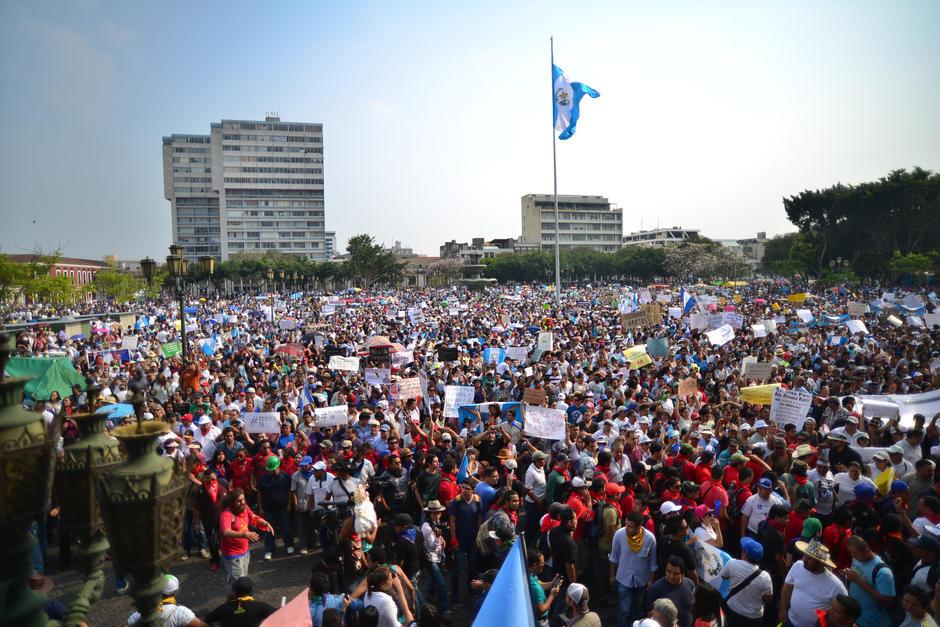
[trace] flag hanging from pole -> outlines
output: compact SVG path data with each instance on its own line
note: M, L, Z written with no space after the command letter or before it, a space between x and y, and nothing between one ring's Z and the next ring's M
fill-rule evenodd
M595 99L600 96L599 92L580 82L571 82L558 66L552 65L554 129L560 132L559 139L564 140L569 139L575 132L580 113L580 102L585 94Z
M486 595L472 627L486 627L494 625L509 625L515 627L536 627L528 581L528 576L522 544L524 540L523 536L518 536L500 568L494 581Z

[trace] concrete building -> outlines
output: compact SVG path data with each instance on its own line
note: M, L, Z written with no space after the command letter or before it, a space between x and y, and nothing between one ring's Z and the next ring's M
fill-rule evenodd
M210 124L210 135L173 135L163 138L165 196L170 201L174 242L184 245L186 257L194 258L208 254L225 261L231 254L276 252L301 255L316 260L328 259L325 224L322 124L283 122L275 114L262 121L228 120Z
M325 258L328 260L333 258L338 253L337 248L337 240L335 231L326 231L324 235Z
M410 246L404 246L396 239L391 247L383 247L385 251L390 253L397 258L408 258L415 257L415 254L413 250Z
M457 259L464 263L470 263L470 259L474 256L478 259L492 258L498 255L517 252L516 247L518 243L514 238L503 238L487 241L483 238L473 238L470 243L451 241L440 246L440 258Z
M765 251L767 241L766 232L758 232L755 238L735 239L716 239L715 241L728 249L736 255L742 258L750 265L752 269L756 269L762 261Z
M56 262L50 266L48 274L53 277L65 276L79 289L93 282L97 273L110 267L106 262L98 260L80 258L60 257ZM41 256L34 254L10 254L5 256L11 261L20 264L28 264L41 261ZM82 296L84 300L89 301L93 300L93 295L89 293Z
M607 198L599 196L559 195L559 244L562 249L586 247L605 252L614 252L622 246L623 228L623 213L621 209L611 204ZM528 244L538 244L542 250L553 250L555 241L554 196L549 194L529 194L521 198L522 241Z
M623 245L626 246L638 245L643 246L664 246L668 244L677 244L689 240L693 240L699 237L700 229L686 229L676 226L669 228L660 228L637 231L623 237Z

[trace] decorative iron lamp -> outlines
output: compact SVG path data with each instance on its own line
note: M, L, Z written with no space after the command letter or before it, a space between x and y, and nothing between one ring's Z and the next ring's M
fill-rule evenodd
M141 617L141 625L156 627L164 625L160 608L164 573L178 554L183 525L184 502L191 484L186 475L186 468L168 458L156 454L156 439L170 430L166 423L142 420L145 399L140 382L135 380L130 386L137 419L136 424L116 428L113 433L117 437L127 454L127 459L118 465L106 476L99 477L97 483L98 500L111 543L113 563L118 576L130 575L132 581L130 591Z
M149 287L152 286L153 276L156 265L156 261L148 257L141 260L140 263L142 273Z
M54 445L57 440L62 418L61 413L54 421L50 432L40 414L27 412L22 406L25 385L31 377L5 378L5 367L15 347L15 338L10 334L0 332L0 531L4 540L0 545L0 625L32 626L45 625L47 618L42 609L46 599L28 586L32 570L31 552L35 541L29 533L29 527L48 511L53 466L55 462Z
M216 259L211 256L203 256L199 257L199 261L201 269L208 275L213 275L215 271L216 267Z
M104 533L103 523L96 495L96 482L123 460L119 443L106 433L107 415L94 413L100 389L93 379L89 379L87 389L89 414L72 415L80 432L80 439L65 446L64 455L58 466L57 479L60 486L59 497L63 531L80 541L79 568L84 577L84 584L69 607L65 623L70 625L84 622L88 612L93 604L99 600L104 588L105 579L103 568L105 557L110 545Z

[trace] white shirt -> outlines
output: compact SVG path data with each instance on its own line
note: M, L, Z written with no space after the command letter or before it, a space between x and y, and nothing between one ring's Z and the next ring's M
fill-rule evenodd
M221 430L217 427L212 425L206 434L202 434L202 429L198 426L194 431L193 441L200 443L202 447L202 451L207 460L211 460L214 455L215 450L217 446L216 440L221 434Z
M424 556L429 562L440 564L443 560L443 554L445 541L443 536L437 535L427 521L422 525L421 530L424 540Z
M868 434L856 428L855 434L851 434L847 431L845 427L838 427L840 428L833 429L831 433L841 433L847 438L849 446L854 447L858 447L858 441L860 436Z
M764 571L727 601L728 606L735 612L742 616L754 619L763 617L764 607L762 596L773 592L773 587L770 575ZM723 566L721 573L721 577L729 580L729 590L733 589L751 575L759 566L755 564L751 564L743 560L732 559Z
M788 614L788 618L795 627L813 627L817 622L816 609L829 609L833 599L840 594L847 594L846 588L838 578L826 568L822 573L815 574L805 569L802 560L794 563L786 576L785 583L794 585Z
M381 591L369 592L365 595L364 604L367 607L375 607L378 611L379 616L378 623L378 627L399 627L397 606L392 597Z
M784 505L784 500L771 491L770 497L765 500L761 498L759 494L754 494L747 499L741 510L742 515L748 516L748 521L747 526L748 530L756 534L758 531L759 523L767 518L768 513L773 505Z
M544 468L537 468L534 463L529 465L525 475L524 485L526 490L530 490L540 499L544 499L546 492L546 477ZM527 493L524 499L528 502L535 502Z
M906 438L896 443L903 451L903 458L913 464L922 457L920 446L912 446Z
M161 605L161 610L164 627L185 627L191 623L196 617L195 613L187 607L173 604ZM138 623L140 619L140 612L134 612L128 619L128 625L134 625Z
M334 476L330 473L325 473L324 479L317 479L315 470L315 474L308 481L306 487L305 492L308 497L313 497L313 502L307 504L310 508L314 507L325 501L328 493L329 495Z
M836 502L836 507L844 505L856 499L854 489L860 484L866 483L877 489L875 483L870 479L862 475L860 475L858 480L853 480L847 471L834 475L833 484L837 487Z

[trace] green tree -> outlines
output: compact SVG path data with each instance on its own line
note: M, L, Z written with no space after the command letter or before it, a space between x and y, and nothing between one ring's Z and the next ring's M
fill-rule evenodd
M364 289L368 289L377 284L395 285L403 280L405 263L401 262L390 252L383 249L381 245L377 244L372 237L366 234L360 234L350 238L347 244L347 251L351 257L345 263L350 274Z
M134 299L139 292L145 287L144 281L114 269L106 269L98 272L91 284L87 286L86 290L113 300L116 303L126 303Z
M29 277L29 270L25 264L17 263L13 261L5 255L0 255L0 303L4 304L12 300L23 287Z
M929 254L911 253L903 255L898 250L894 250L889 264L889 268L896 278L907 277L919 281L926 273L935 271L937 267L937 260L940 256L935 250Z

